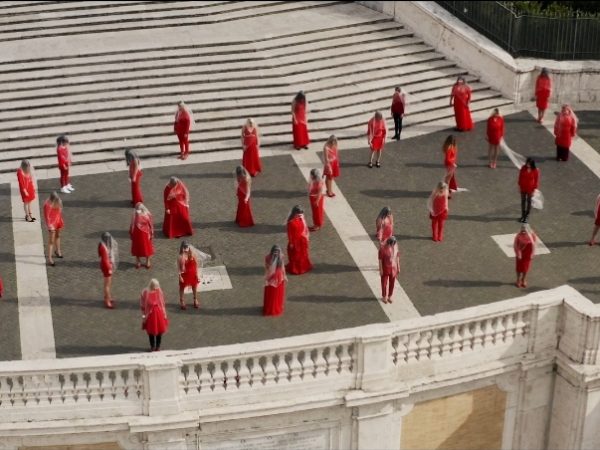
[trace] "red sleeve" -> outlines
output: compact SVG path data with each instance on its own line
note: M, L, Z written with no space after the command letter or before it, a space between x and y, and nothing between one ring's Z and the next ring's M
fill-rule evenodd
M554 134L557 138L558 136L559 127L560 115L556 118L554 126Z
M164 205L165 209L168 209L168 203L167 199L168 195L169 194L171 189L169 185L167 185L164 190L163 197Z
M522 188L525 183L525 171L523 167L522 167L519 172L518 183L519 186L522 190Z
M382 119L381 127L383 131L383 138L385 138L387 134L387 126L385 120Z

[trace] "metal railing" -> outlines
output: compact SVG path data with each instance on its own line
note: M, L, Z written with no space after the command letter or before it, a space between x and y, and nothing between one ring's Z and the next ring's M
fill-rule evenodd
M527 15L519 15L500 2L488 1L437 1L436 3L510 53L513 57L531 57L560 60L600 59L600 19L585 17L551 17Z

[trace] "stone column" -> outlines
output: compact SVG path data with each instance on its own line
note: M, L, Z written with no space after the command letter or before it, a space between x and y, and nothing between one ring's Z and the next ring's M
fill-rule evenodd
M158 356L144 363L144 381L145 391L143 411L145 415L151 416L158 415L170 415L179 413L180 409L179 404L179 383L180 362L170 360L162 356Z
M358 450L376 450L380 449L399 450L401 433L402 417L409 413L412 409L413 404L407 404L397 407L397 402L394 400L388 400L365 404L353 408L353 419L355 430L355 438L354 447Z

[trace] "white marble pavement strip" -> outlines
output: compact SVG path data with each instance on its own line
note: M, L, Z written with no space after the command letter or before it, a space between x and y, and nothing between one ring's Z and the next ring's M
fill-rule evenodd
M47 274L45 262L44 245L42 234L42 220L38 201L32 202L32 215L38 219L33 223L29 223L24 220L24 212L19 190L18 184L15 180L11 185L11 199L15 256L20 337L22 359L47 359L56 357L55 343Z
M326 198L326 205L325 209L327 216L339 235L377 300L381 298L381 285L378 261L378 250L338 186L335 186L336 198ZM392 297L393 303L389 304L379 303L388 317L392 321L400 320L421 316L416 309L401 285L397 283ZM308 182L310 177L309 173L312 168L322 168L322 162L314 150L293 151L292 155L296 164Z

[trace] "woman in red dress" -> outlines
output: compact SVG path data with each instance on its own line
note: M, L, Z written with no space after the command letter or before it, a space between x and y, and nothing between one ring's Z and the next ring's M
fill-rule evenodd
M260 142L259 135L259 131L253 119L249 118L242 128L241 136L243 152L242 166L247 170L251 177L254 177L261 172L262 168L259 152Z
M180 247L178 260L179 276L179 297L180 309L185 310L187 309L184 299L184 291L186 287L191 287L193 295L193 305L195 309L199 309L199 302L197 294L197 288L200 281L198 274L199 259L196 255L195 249L185 241L183 241Z
M131 196L132 198L131 203L133 207L138 203L143 203L143 195L141 189L141 179L143 175L140 160L138 156L134 151L130 150L126 150L125 153L126 162L129 169L129 179L131 186Z
M599 194L596 200L594 214L595 219L594 223L594 227L591 239L590 238L589 245L592 246L596 244L596 243L595 239L597 234L600 229L600 196Z
M104 296L104 304L107 309L114 309L114 300L111 293L112 277L118 266L118 245L116 241L109 232L105 232L101 235L101 239L98 246L98 254L100 258L100 268L103 274L104 284L103 288Z
M549 106L549 99L551 95L552 87L552 82L549 76L548 70L546 68L542 68L540 75L536 78L535 91L536 104L538 111L538 117L537 121L541 124L543 120L544 115Z
M288 254L288 263L286 267L287 272L293 274L302 274L310 271L313 267L309 254L309 231L304 217L304 213L301 207L297 205L292 208L287 220L287 226L288 244L287 248Z
M439 183L430 196L428 202L428 206L432 227L432 241L439 242L443 241L444 223L448 216L448 200L449 194L448 189L448 185L443 181Z
M456 129L459 131L468 131L474 128L469 107L471 99L471 89L467 84L465 80L462 76L459 76L455 84L452 89L450 99L450 106L454 106L454 110L456 125Z
M532 258L535 254L535 249L537 237L528 224L522 224L520 233L515 236L514 244L514 248L516 259L516 269L517 277L516 286L523 288L527 287L526 276L530 268Z
M395 280L399 273L400 269L400 256L397 241L395 237L391 235L381 246L378 253L379 265L379 270L381 279L382 297L382 303L392 303L392 297L394 288Z
M151 258L154 253L153 239L154 233L153 219L151 214L147 208L142 203L138 203L134 210L130 227L130 235L132 242L131 249L131 253L136 259L135 269L141 268L140 258L146 258L145 268L151 269Z
M368 144L371 150L370 160L368 164L369 169L373 167L373 158L376 153L377 156L375 167L380 167L380 160L385 143L385 139L387 134L387 126L382 114L378 110L368 122L367 137L368 135Z
M393 215L390 208L386 206L382 209L377 217L376 222L376 235L381 247L394 233L394 220Z
M33 178L33 171L30 162L27 160L22 160L20 167L17 171L17 176L20 194L24 205L25 214L25 220L28 222L34 222L36 219L32 216L31 209L31 203L36 197L35 185Z
M312 212L313 222L313 227L310 228L310 231L317 231L324 225L324 200L323 189L324 183L319 170L317 169L312 169L310 173L310 181L308 186L309 198Z
M69 180L69 168L72 163L71 153L68 136L62 135L57 138L57 150L58 166L60 173L60 177L61 193L70 193L75 190Z
M4 287L2 278L0 276L0 298L2 298L4 294Z
M273 245L270 252L265 258L265 283L263 301L263 316L278 316L282 314L284 309L285 295L285 286L287 281L285 269L283 262L283 257L281 248L277 245Z
M59 196L56 192L52 192L49 198L45 202L43 207L44 217L49 235L48 240L48 255L47 264L50 266L56 266L52 256L62 259L63 257L61 249L61 231L64 227L64 221L62 211L62 202Z
M538 187L540 174L535 162L532 158L527 158L526 162L520 170L518 182L521 195L521 204L522 214L520 220L523 223L527 223L529 215L531 210L532 200L535 191Z
M445 156L444 163L446 170L445 183L448 184L449 190L450 191L449 198L451 198L451 192L459 190L457 184L455 175L457 166L457 146L455 137L453 135L449 135L445 141L443 147L443 151Z
M236 182L238 203L235 222L241 227L249 227L254 226L254 221L251 208L250 196L251 194L251 177L245 168L239 165L236 169Z
M186 160L190 152L189 141L189 134L193 124L194 124L193 114L182 100L178 104L178 108L175 115L174 126L174 132L177 136L179 141L180 153L179 159Z
M338 151L338 142L335 135L331 135L328 139L324 146L323 153L325 162L323 172L323 176L325 177L326 193L328 197L335 197L335 193L333 192L332 183L340 174L340 167Z
M308 131L307 114L307 103L305 95L303 91L299 91L292 102L291 108L292 116L293 145L296 150L300 150L301 148L308 149L308 145L310 144L310 139Z
M142 292L140 300L140 306L142 314L142 327L147 333L149 337L150 347L150 351L159 351L161 343L162 335L168 331L168 319L165 304L164 294L160 287L159 283L156 279L152 279L147 287Z
M163 226L163 234L169 238L193 235L193 229L189 211L189 191L183 182L179 179L175 177L171 177L169 182L165 187L163 196L165 212Z
M554 131L556 147L556 161L567 161L569 157L572 140L575 136L577 132L578 122L577 118L571 107L566 104L562 106L560 114L557 116L554 127Z
M497 160L500 148L499 147L504 135L504 119L500 114L498 108L495 108L487 121L487 139L489 143L488 153L489 159L489 168L495 169L497 164Z

